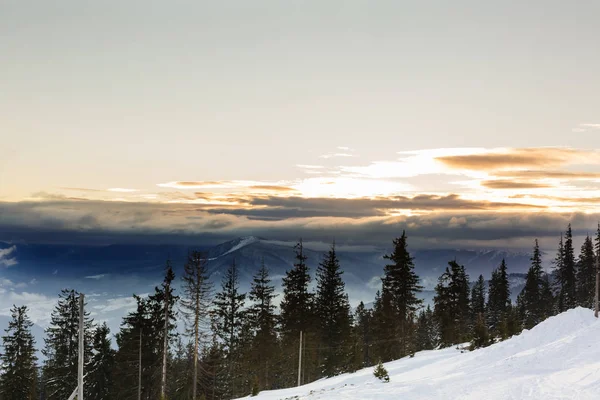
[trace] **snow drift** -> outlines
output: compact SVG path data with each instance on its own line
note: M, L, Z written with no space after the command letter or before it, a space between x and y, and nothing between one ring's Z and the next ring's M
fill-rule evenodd
M273 391L265 391L252 398L257 400L306 399L390 400L394 399L413 400L435 399L456 400L567 399L600 399L600 323L589 309L577 308L548 319L530 330L503 342L471 352L462 352L454 348L419 352L412 358L405 358L385 364L390 376L390 383L382 383L373 376L373 368L367 368L356 372L318 381L300 387Z

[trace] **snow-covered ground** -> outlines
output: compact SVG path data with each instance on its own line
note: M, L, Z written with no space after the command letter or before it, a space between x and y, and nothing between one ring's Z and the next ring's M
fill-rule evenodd
M548 319L532 329L510 339L487 348L462 353L455 348L420 352L413 358L406 358L384 364L390 375L390 383L382 383L372 375L373 368L367 368L354 373L321 380L300 387L274 391L265 391L252 398L258 400L303 399L402 400L430 399L455 400L571 399L575 400L600 399L600 322L594 318L592 310L577 308Z

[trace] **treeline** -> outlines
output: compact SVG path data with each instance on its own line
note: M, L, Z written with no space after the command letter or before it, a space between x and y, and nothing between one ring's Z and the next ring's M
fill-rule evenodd
M381 286L370 309L361 302L353 312L350 306L335 245L324 255L315 272L316 290L310 290L312 278L301 240L295 247L295 263L283 279L280 307L275 306L276 292L264 263L254 276L249 293L240 292L238 267L234 262L225 273L220 288L216 291L209 280L206 255L195 251L189 253L178 294L174 288L175 275L168 261L163 282L147 297L134 296L137 308L124 317L119 331L114 335L117 351L111 345L111 333L106 325L96 323L85 313L85 399L146 400L226 399L256 394L262 390L283 388L346 372L411 355L418 351L470 342L471 349L485 346L531 328L548 317L576 306L593 307L596 261L600 254L600 225L594 242L588 235L576 258L570 224L559 244L552 274L547 274L542 267L542 256L536 239L524 288L513 305L511 298L508 266L504 260L492 273L488 283L481 275L472 283L463 265L451 260L438 280L432 307L425 307L418 295L422 290L408 247L405 233L393 241L393 251L386 257ZM79 322L78 292L64 289L52 314L43 349L45 360L39 369L26 306L13 308L11 321L3 338L4 350L1 355L0 400L65 400L76 389ZM185 334L178 333L177 322L185 326ZM302 354L298 352L302 331Z

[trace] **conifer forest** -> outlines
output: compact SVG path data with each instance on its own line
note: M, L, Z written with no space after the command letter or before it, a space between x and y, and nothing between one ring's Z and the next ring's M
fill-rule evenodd
M162 283L146 296L134 296L137 308L123 317L119 332L111 332L105 323L93 320L86 309L84 317L85 400L216 400L255 395L264 390L286 388L412 355L418 351L470 343L470 349L485 347L531 328L549 317L577 306L593 308L598 260L600 256L600 224L596 235L586 237L576 256L570 224L558 241L551 271L542 268L542 253L537 240L531 244L531 262L523 289L512 302L509 278L510 266L503 259L489 276L469 276L464 266L451 259L437 280L433 302L426 306L420 296L422 286L409 250L408 236L405 232L393 240L391 252L382 259L381 286L371 304L351 307L344 283L343 267L337 258L335 244L318 260L308 260L301 239L295 246L295 263L283 279L282 288L275 288L266 265L256 271L248 293L241 292L239 284L239 266L234 261L223 274L221 283L213 283L207 269L206 254L190 250L181 276L175 276L174 266L167 260ZM67 400L77 385L79 319L78 290L65 288L58 296L43 343L36 343L33 337L27 305L13 305L11 319L2 336L0 400ZM37 349L42 351L43 359L36 358Z

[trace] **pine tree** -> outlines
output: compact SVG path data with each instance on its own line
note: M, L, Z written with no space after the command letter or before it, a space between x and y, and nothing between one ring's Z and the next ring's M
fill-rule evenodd
M45 389L47 394L47 400L62 400L69 397L77 385L78 357L79 315L79 295L78 291L63 289L60 294L58 303L51 315L51 322L46 332L45 347L42 352L46 359L44 366ZM92 357L93 327L89 312L85 312L84 319L84 362L88 366ZM85 385L85 397L89 395L88 391L89 386Z
M282 281L283 291L283 296L280 306L280 319L282 358L280 362L282 366L282 384L289 387L296 382L297 373L298 355L297 351L300 332L303 332L304 339L311 347L315 348L315 342L305 340L308 337L314 341L313 325L315 325L313 316L314 306L314 294L309 291L309 286L311 279L306 261L307 257L304 253L302 239L294 247L296 261L292 269L288 271ZM305 370L309 375L313 369L310 364ZM305 363L309 362L308 357L304 357Z
M335 243L331 248L317 268L317 290L315 300L315 310L319 328L320 342L322 346L320 370L324 376L333 376L345 371L344 367L348 364L350 349L351 318L348 297L345 291L345 285L342 278L342 271L335 250Z
M541 302L540 313L542 321L551 316L555 315L555 300L549 276L547 273L544 273L541 280L540 289L540 294Z
M577 300L576 291L577 287L576 280L576 269L572 237L572 231L571 226L569 223L565 236L564 243L561 235L557 257L555 260L556 280L558 288L558 310L560 313L576 306Z
M578 304L583 307L590 308L594 308L596 271L596 261L594 251L594 246L591 238L587 236L581 248L581 250L577 264L577 288Z
M133 295L137 305L136 309L123 318L120 330L115 337L118 348L115 357L115 364L113 376L113 387L111 399L120 400L136 400L140 383L138 379L138 373L141 366L142 371L141 391L143 399L158 398L158 393L156 389L156 381L160 379L158 368L160 364L160 340L157 340L156 336L160 327L155 327L151 318L149 299ZM142 357L140 366L139 359L140 351Z
M492 334L496 336L506 335L506 320L511 303L510 300L510 290L506 263L503 258L500 266L492 272L492 276L489 285L489 292L487 308L488 326Z
M380 360L374 370L374 376L382 381L387 383L390 379L387 371L383 365L382 361Z
M274 293L275 289L269 277L269 272L265 264L263 258L261 267L257 274L253 277L249 298L252 303L249 309L248 314L249 324L254 332L254 336L252 340L252 369L257 373L256 382L257 390L270 389L273 372L273 366L278 349L276 330L276 320L274 300L276 296Z
M489 343L489 335L485 318L484 314L480 312L477 315L474 326L473 331L473 338L471 342L471 350L487 346Z
M483 275L480 275L478 279L473 286L471 293L471 309L473 316L473 320L476 320L480 315L485 315L485 304L486 288L485 281Z
M209 275L207 269L207 257L199 251L193 251L188 254L188 259L184 266L183 285L182 283L183 297L181 300L182 311L186 324L187 332L191 337L193 341L193 358L192 393L192 399L197 400L198 378L198 360L201 343L201 334L202 328L206 326L210 308L213 288L209 279Z
M239 279L237 267L234 260L223 278L221 291L216 294L214 304L213 316L215 332L223 344L223 349L226 359L228 376L226 380L228 383L227 390L227 395L233 397L239 393L241 382L236 380L239 364L238 354L240 340L246 316L243 306L247 294L239 292Z
M596 233L595 244L595 252L597 257L600 257L600 223L598 223L597 234Z
M86 381L89 388L89 394L88 398L92 400L102 400L110 398L112 390L112 382L114 363L115 351L111 348L110 331L106 323L96 328L93 340L93 354L89 371L86 376Z
M422 305L422 300L417 297L423 288L419 284L419 278L414 271L414 266L413 259L410 255L407 248L407 237L404 231L400 237L393 240L394 251L389 255L385 255L384 258L392 262L384 267L384 276L382 280L382 294L389 293L395 315L392 321L394 322L390 329L389 336L398 338L398 343L392 356L397 359L414 351L414 321L417 311Z
M373 318L371 310L367 309L361 300L355 311L353 320L354 324L353 329L353 333L355 345L353 369L356 370L364 367L371 366L370 347L372 339L372 320Z
M391 293L389 291L377 292L375 298L373 309L372 326L373 335L372 356L372 360L379 359L385 362L396 359L397 347L397 338L395 334L396 320L395 322L396 313L393 306Z
M440 277L437 285L435 289L436 293L434 300L434 314L439 330L439 341L442 346L446 346L461 343L468 339L470 335L470 317L469 280L464 267L460 265L455 261L451 261L445 271Z
M5 331L6 335L2 337L4 352L0 355L0 359L2 363L2 374L0 378L0 398L3 400L32 400L37 399L37 369L36 364L37 358L35 354L35 341L31 332L31 328L33 324L27 315L27 306L18 307L14 305L11 311L11 318L8 327Z
M524 328L529 329L536 325L544 319L543 313L542 294L542 278L544 273L542 266L541 253L539 247L538 241L536 238L533 253L531 259L531 265L527 273L525 285L522 291L519 295L519 300L520 312L522 316Z
M437 339L433 312L429 306L428 306L426 310L421 310L418 317L417 324L417 336L416 349L417 351L426 350L432 350L435 348Z

